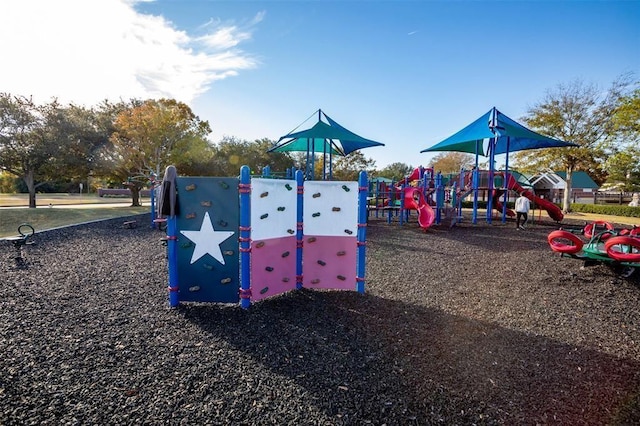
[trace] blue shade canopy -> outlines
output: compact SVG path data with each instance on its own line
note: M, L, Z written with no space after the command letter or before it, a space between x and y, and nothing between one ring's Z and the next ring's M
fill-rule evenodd
M274 147L267 152L302 151L320 153L329 153L347 155L352 152L360 149L377 146L384 146L384 144L364 138L356 134L345 128L333 120L321 110L318 110L318 120L316 124L309 129L290 133L280 138Z
M562 141L539 134L521 125L500 112L495 107L491 110L458 132L435 145L419 152L450 151L472 153L485 156L489 156L489 139L497 138L493 151L495 155L524 150L535 149L578 146L577 144Z

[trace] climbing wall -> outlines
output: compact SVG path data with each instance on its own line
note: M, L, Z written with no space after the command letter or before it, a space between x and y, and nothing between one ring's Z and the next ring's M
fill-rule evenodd
M356 290L356 265L357 243L358 213L358 182L306 181L304 187L304 212L303 286L312 289L318 288L352 290Z
M255 301L279 294L296 288L296 243L297 197L296 182L292 180L272 179L252 179L251 188L251 300Z
M178 177L176 181L178 196L179 213L177 217L177 226L179 230L177 245L177 260L179 295L180 301L238 303L239 273L238 236L239 223L238 178Z

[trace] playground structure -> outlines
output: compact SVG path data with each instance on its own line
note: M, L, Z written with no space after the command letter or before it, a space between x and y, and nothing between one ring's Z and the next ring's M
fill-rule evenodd
M547 212L550 218L557 222L561 222L565 216L557 205L535 195L533 191L524 187L527 183L516 180L513 173L483 171L475 169L469 170L462 169L459 174L445 177L429 168L418 167L408 176L396 183L381 181L371 183L369 209L374 210L377 218L380 211L386 211L387 221L391 223L394 212L398 217L401 225L408 220L410 211L414 210L418 211L418 223L425 231L433 224L440 224L443 219L452 220L451 227L462 220L462 201L469 196L473 197L472 223L477 224L478 200L480 191L485 191L492 202L488 203L503 216L503 223L508 217L515 217L515 213L503 203L507 198L507 192L513 191L526 197L538 208ZM487 211L488 221L493 214L493 211ZM492 185L488 182L492 178Z
M395 212L399 218L399 224L404 224L408 219L410 211L415 210L418 214L418 223L425 231L434 223L440 223L439 210L432 208L438 206L438 197L435 193L436 181L441 175L434 176L433 169L418 167L408 176L396 183L382 181L372 182L370 187L369 210L374 211L378 218L381 210L386 212L388 222L390 223Z
M553 231L548 235L547 239L552 251L559 253L564 257L568 257L584 261L584 266L590 266L598 264L605 264L614 268L622 268L622 276L629 277L640 265L640 227L635 227L616 230L611 223L604 221L595 221L577 229L561 229Z
M295 180L283 179L251 178L248 166L241 167L240 178L179 177L171 165L164 174L158 212L166 219L170 306L175 307L184 302L238 303L246 309L251 303L301 288L364 291L367 181L366 173L361 172L359 182L335 181L304 181L303 172L297 171Z

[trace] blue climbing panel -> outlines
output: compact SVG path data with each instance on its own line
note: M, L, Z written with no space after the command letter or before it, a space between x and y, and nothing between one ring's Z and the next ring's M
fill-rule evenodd
M177 253L179 297L180 301L235 303L239 302L239 252L238 248L239 226L239 215L238 178L188 177L177 177L176 184L178 193L177 238Z

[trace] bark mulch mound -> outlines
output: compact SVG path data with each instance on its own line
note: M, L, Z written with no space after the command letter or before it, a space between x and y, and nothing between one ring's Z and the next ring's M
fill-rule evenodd
M166 260L160 232L145 226L149 216L141 215L136 228L124 228L122 218L39 233L32 238L35 244L23 247L19 262L11 242L0 241L0 424L298 424L302 425L547 424L639 424L640 416L640 277L622 278L617 270L604 264L583 268L581 262L552 253L545 239L555 224L539 222L518 232L513 222L475 225L464 222L455 227L434 226L425 233L414 222L401 226L371 219L368 230L367 293L297 291L257 303L248 310L229 305L183 304L179 309L168 309Z

